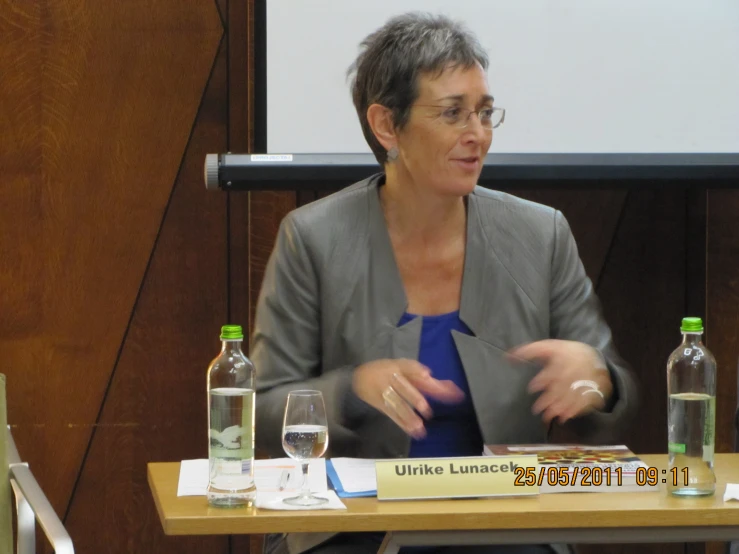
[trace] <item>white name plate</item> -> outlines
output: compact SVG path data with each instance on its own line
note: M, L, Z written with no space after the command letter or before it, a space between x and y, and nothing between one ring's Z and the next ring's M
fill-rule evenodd
M513 455L507 456L383 460L376 460L377 499L384 500L439 499L482 497L535 495L540 493L537 483L527 484L530 480L521 478L526 474L527 467L539 471L537 455Z

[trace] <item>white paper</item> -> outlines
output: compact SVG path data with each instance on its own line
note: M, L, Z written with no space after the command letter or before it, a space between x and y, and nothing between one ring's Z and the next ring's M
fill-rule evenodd
M338 476L344 491L348 493L357 493L377 490L377 485L375 465L375 459L341 458L332 458L331 462Z
M197 459L193 460L183 460L181 463L179 476L177 496L198 496L206 494L208 479L209 464L207 459Z
M276 458L278 459L255 460L255 484L259 492L279 492L279 485L284 471L288 470L288 481L282 492L292 493L301 489L303 480L302 473L302 466L295 460L288 458ZM325 459L319 458L310 461L308 474L309 484L311 492L323 492L328 490Z
M258 492L255 504L257 508L273 510L327 510L346 509L346 507L333 490L323 492L315 493L316 496L328 499L328 503L315 506L296 506L285 504L282 500L289 497L296 496L293 494L263 492Z
M723 499L725 502L729 500L739 500L739 484L727 483L725 493Z
M267 493L278 492L293 494L302 488L302 470L298 462L289 458L277 458L279 459L256 460L254 464L255 483L258 491ZM181 461L177 496L206 496L208 481L209 464L207 459L197 459ZM311 461L309 465L309 480L311 492L324 492L328 490L326 472L325 459L319 458ZM279 488L282 472L288 470L288 477L287 486L280 492Z

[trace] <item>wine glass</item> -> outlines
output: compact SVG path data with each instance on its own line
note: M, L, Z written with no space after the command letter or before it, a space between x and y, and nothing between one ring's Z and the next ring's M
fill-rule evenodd
M302 463L303 481L299 496L283 499L284 503L297 506L313 506L328 503L327 499L312 495L310 491L308 472L310 460L320 458L326 452L328 445L328 432L324 401L321 391L309 390L296 390L288 394L284 417L282 447L289 457Z

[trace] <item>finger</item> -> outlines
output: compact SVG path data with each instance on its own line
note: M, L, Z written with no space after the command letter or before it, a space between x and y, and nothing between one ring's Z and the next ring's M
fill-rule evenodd
M559 364L554 365L548 365L537 373L529 382L527 389L532 394L548 390L556 391L560 394L566 394L570 392L570 379L567 377L568 373L565 366Z
M549 422L557 418L561 425L573 416L569 415L573 412L577 413L583 405L581 399L577 398L567 391L563 394L561 393L555 396L553 401L549 403L542 413L543 420Z
M572 403L562 409L561 409L557 415L559 424L563 425L571 419L588 411L586 407L576 403Z
M442 381L432 378L430 369L422 364L414 360L403 359L398 361L398 366L402 375L412 386L423 394L430 396L435 399L448 403L453 403L461 401L464 397L464 392L455 384L451 381Z
M536 393L551 387L559 380L561 379L561 373L559 368L554 366L548 365L542 369L530 380L527 388L530 393Z
M415 385L420 392L442 402L449 403L457 403L464 399L465 394L454 382L447 380L442 381L431 378L415 383Z
M572 364L565 360L550 360L543 368L539 370L529 383L529 392L537 392L549 387L557 387L563 389L568 389L572 381Z
M539 414L543 412L558 401L559 395L558 395L552 391L548 391L540 395L534 403L532 407L532 413Z
M556 416L560 424L564 424L568 421L576 417L585 414L593 409L580 401L576 401L569 404L558 409Z
M556 380L544 389L532 406L533 413L541 413L548 409L551 410L555 408L558 414L565 406L579 401L568 386L560 380Z
M558 409L558 415L560 423L563 424L567 421L574 418L591 412L603 403L601 396L593 391L585 391L581 394L579 391L573 393L569 396L570 400Z
M421 419L398 393L393 387L389 387L383 394L383 398L385 406L385 413L407 433L415 438L423 438L425 435L425 428Z
M542 419L548 426L553 420L557 419L561 425L563 422L561 417L562 415L561 406L559 403L555 403L551 405L546 409L542 413Z
M432 416L432 411L427 401L421 393L404 377L398 373L393 374L393 382L392 386L401 397L427 419Z
M403 376L410 380L423 380L431 377L431 369L415 360L409 359L397 359L396 364L397 368Z
M416 416L410 416L412 410L405 408L409 410L402 415L393 409L387 409L386 414L407 434L417 440L423 439L426 435L426 431L421 419ZM403 416L408 416L408 420ZM414 418L417 421L413 421Z
M386 409L385 414L408 435L417 440L421 439L425 437L425 429L422 424L419 426L412 425L403 420L394 409Z
M512 349L507 353L510 358L517 358L526 361L545 361L549 359L556 353L557 349L558 341L553 339L547 339L530 343Z

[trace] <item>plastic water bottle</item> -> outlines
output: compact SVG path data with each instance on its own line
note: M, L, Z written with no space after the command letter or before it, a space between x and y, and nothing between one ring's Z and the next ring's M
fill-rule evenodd
M207 498L210 505L220 507L236 507L253 505L256 494L254 474L255 368L242 351L243 331L239 325L224 325L221 330L222 349L220 353L210 364L207 374L209 449L209 481L207 491Z
M667 366L668 404L668 438L669 466L666 478L667 489L674 495L683 496L714 495L716 480L714 470L716 371L715 358L702 342L703 325L701 318L683 318L681 328L683 343L670 355Z

